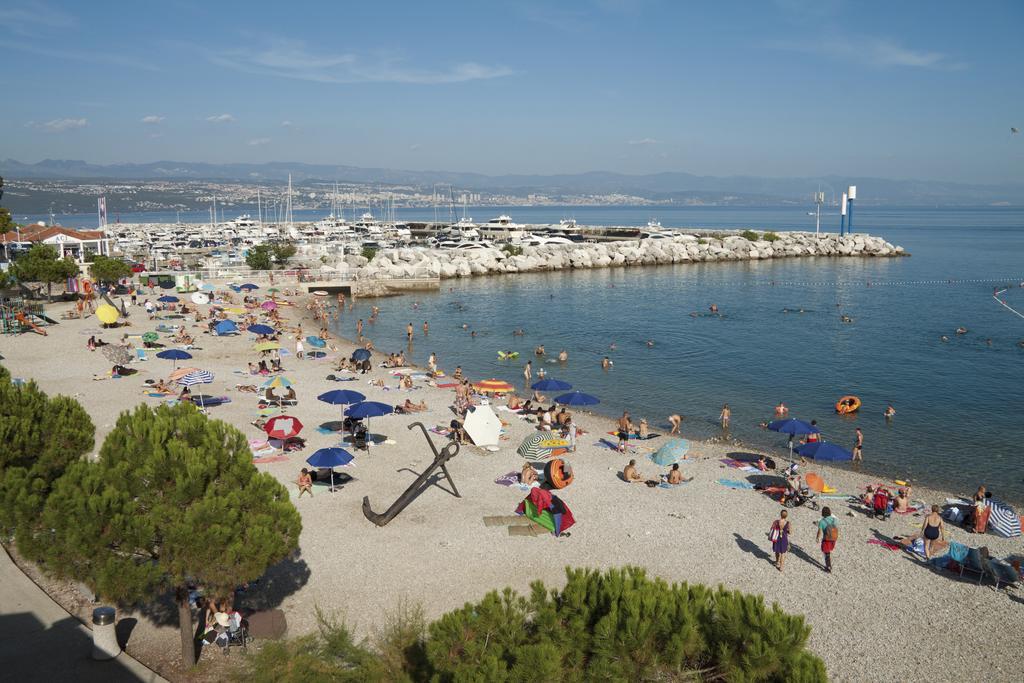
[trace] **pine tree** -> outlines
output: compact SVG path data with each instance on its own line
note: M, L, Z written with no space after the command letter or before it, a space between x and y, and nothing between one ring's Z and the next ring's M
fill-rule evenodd
M20 386L14 386L6 369L0 368L0 449L0 531L6 537L14 536L19 550L25 555L33 558L38 556L39 517L54 483L70 464L80 459L92 449L94 444L94 427L91 419L79 402L64 396L49 397L33 382Z
M178 606L183 661L190 666L195 660L191 612L188 600L189 584L196 583L210 595L230 595L238 585L257 579L271 566L296 549L302 524L284 486L267 473L259 473L252 464L246 437L234 427L205 417L189 404L154 409L144 406L122 414L101 448L98 461L74 463L56 485L42 514L43 525L54 530L46 555L46 568L55 574L84 580L101 596L123 604L148 603L172 590Z
M78 275L79 269L76 263L69 258L60 258L56 249L50 245L36 244L24 255L14 260L11 271L20 282L44 282L47 286L47 297L50 298L52 285Z

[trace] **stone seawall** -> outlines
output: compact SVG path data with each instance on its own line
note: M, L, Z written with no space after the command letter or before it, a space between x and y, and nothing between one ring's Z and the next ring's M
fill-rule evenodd
M594 243L560 244L522 247L521 253L513 255L497 248L449 249L414 249L404 248L381 250L370 263L362 256L349 256L344 259L354 269L356 280L420 277L444 279L479 275L587 268L639 266L696 262L751 260L800 257L894 257L907 255L903 248L866 234L844 236L798 232L782 232L775 234L767 233L769 239L752 240L733 234L714 237L681 234L670 238Z

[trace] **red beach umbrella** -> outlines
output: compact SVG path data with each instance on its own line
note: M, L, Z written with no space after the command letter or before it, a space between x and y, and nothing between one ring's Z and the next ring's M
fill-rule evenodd
M297 418L285 415L281 415L272 418L265 423L264 430L270 438L283 440L297 435L302 430L303 425Z

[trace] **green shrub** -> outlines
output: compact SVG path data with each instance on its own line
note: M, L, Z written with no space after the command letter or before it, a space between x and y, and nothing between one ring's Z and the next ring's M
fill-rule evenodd
M757 233L753 231L748 229L741 233L741 237L742 237L749 241L758 241L759 237Z
M698 244L703 245L707 244L707 240L704 238L698 238Z
M375 257L377 253L377 249L370 247L363 247L361 251L361 256L367 259L368 261L372 261Z
M447 613L423 630L420 612L404 610L376 641L376 654L369 656L369 644L353 644L344 626L321 620L320 634L266 648L249 664L248 680L311 680L300 676L318 671L362 676L360 680L467 681L551 682L564 681L709 680L819 683L828 679L822 660L804 649L810 632L802 617L786 614L776 605L767 608L763 597L699 585L673 584L647 578L642 568L630 567L606 571L566 569L568 580L562 590L550 590L536 581L528 598L507 589L488 593L481 601ZM322 665L318 670L311 662L320 656Z
M523 249L521 247L506 243L501 248L502 251L509 256L519 256L523 254Z
M766 232L762 237L763 240L769 242L774 242L780 239L776 233L772 232Z

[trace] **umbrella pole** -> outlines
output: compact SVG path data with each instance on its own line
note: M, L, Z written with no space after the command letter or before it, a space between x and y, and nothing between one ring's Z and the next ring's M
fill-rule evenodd
M332 466L331 471L331 491L332 493L336 492L335 488L334 479L334 470Z

